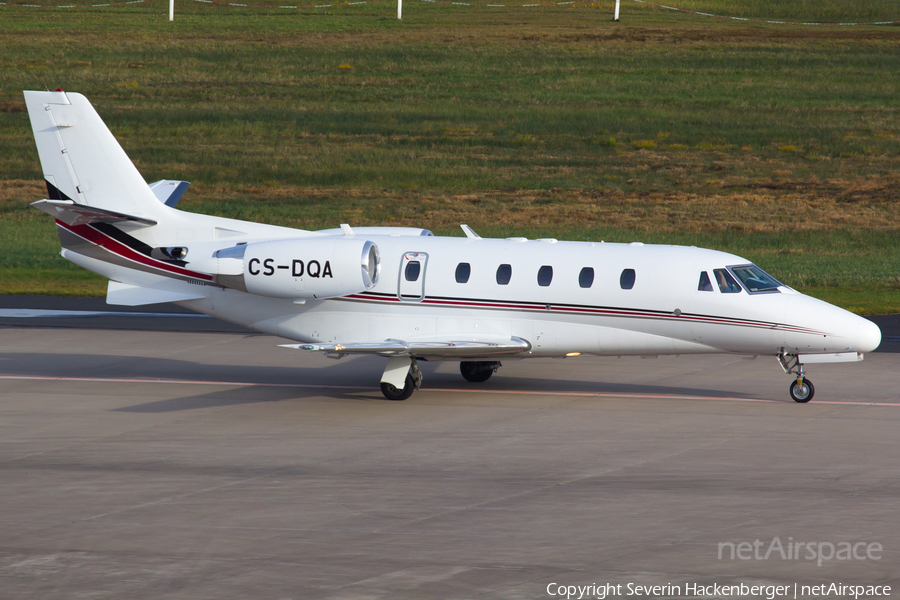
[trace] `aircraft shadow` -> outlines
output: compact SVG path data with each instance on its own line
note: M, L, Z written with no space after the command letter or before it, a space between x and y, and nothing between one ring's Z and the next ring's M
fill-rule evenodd
M125 380L133 379L174 380L172 385L192 386L191 381L239 387L212 391L192 394L113 409L120 412L157 413L312 398L351 399L355 401L388 401L381 396L378 386L384 360L374 357L349 358L326 365L312 367L206 364L184 359L110 356L97 354L83 355L34 353L30 354L0 353L0 373L20 376ZM423 390L444 389L475 394L496 392L604 394L752 398L765 398L770 395L763 391L747 393L734 389L718 389L678 386L516 376L503 372L484 383L465 382L458 373L437 372L441 363L419 363L426 377Z
M519 377L499 375L484 383L470 383L456 380L461 378L443 374L436 374L426 378L423 389L431 388L450 389L457 391L483 392L560 393L587 394L620 394L628 396L687 396L709 398L718 398L725 397L750 399L765 398L772 394L767 390L761 390L755 393L748 393L735 389L717 389L666 385L618 383L586 380L558 380L528 377Z

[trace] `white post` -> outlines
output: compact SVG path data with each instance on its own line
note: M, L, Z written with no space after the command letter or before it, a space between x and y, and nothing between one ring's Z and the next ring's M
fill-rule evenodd
M615 4L614 15L614 21L619 21L620 5L620 0L616 0Z
M174 20L174 0L169 0L169 20L170 22Z
M402 0L397 0L397 16L398 20L402 20Z

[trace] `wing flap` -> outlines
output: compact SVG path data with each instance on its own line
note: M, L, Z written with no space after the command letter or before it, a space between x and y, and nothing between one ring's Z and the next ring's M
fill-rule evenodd
M341 344L287 344L280 347L322 352L333 355L360 354L375 354L385 356L402 356L448 358L478 358L518 354L530 351L532 347L531 343L524 339L516 337L505 339L418 340L410 341L390 339L379 342L360 342Z

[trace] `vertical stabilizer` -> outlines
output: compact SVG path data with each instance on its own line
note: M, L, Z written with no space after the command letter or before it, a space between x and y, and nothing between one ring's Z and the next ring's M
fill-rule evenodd
M76 203L99 209L158 220L167 208L156 199L145 181L88 100L82 95L74 93L26 91L24 95L47 187L50 200L71 200Z

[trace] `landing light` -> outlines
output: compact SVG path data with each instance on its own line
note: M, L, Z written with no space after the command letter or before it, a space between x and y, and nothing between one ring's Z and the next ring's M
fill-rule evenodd
M566 354L566 357L574 357L579 356L582 354L579 352L571 352Z

